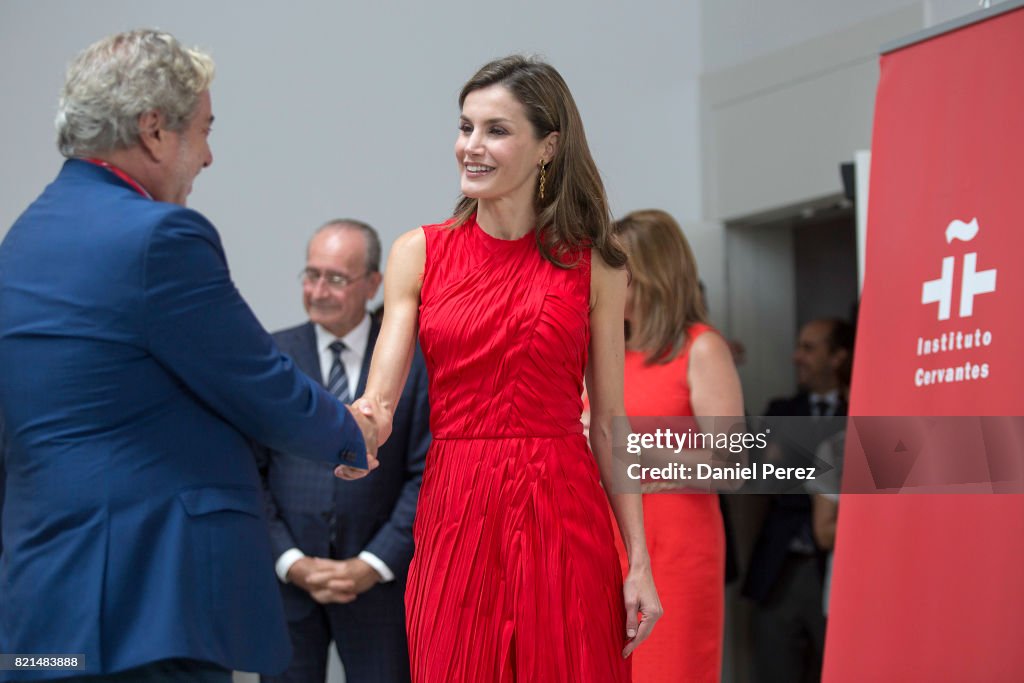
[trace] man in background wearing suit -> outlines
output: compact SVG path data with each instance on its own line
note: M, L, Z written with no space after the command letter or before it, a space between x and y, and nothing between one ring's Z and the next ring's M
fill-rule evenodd
M185 49L170 34L140 29L104 39L84 51L70 66L58 112L58 145L67 160L56 179L14 224L0 246L0 408L6 431L3 561L0 565L0 653L76 654L82 668L0 672L0 680L51 679L139 682L228 682L233 669L267 672L283 671L291 657L281 602L277 597L260 484L248 439L326 463L325 475L355 477L375 466L375 428L295 368L264 331L232 283L217 231L202 215L185 207L195 176L213 162L207 139L213 119L209 89L214 65L206 53Z
M840 368L851 360L854 332L851 324L839 319L829 318L812 320L801 328L792 358L800 391L792 397L777 399L770 402L766 415L812 416L827 416L846 415L847 407L841 391Z
M822 607L824 556L813 538L811 497L803 493L770 496L768 511L755 545L742 594L758 602L753 617L753 651L755 679L759 683L796 683L819 680L824 646L825 620ZM826 417L847 415L847 406L840 387L840 370L851 359L854 335L851 324L837 319L817 319L801 327L793 359L800 391L794 397L771 400L765 416L787 416ZM842 429L837 421L821 421L824 429ZM802 422L798 427L803 434L815 431L812 424Z
M295 655L283 676L262 678L267 683L324 683L329 642L334 639L349 683L397 683L410 681L404 610L405 579L413 552L412 524L430 437L426 371L422 356L417 349L394 420L394 431L379 452L383 465L373 476L357 481L332 481L320 464L268 449L257 450L267 498L272 542ZM366 312L380 285L381 244L376 231L364 222L347 219L332 221L321 227L310 240L302 280L303 301L310 322L274 334L281 350L293 358L298 367L347 403L362 394L381 320Z

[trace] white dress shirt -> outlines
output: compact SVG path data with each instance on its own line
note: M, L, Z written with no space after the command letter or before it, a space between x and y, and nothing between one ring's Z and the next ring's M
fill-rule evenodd
M810 393L808 398L810 402L812 415L815 413L819 404L823 403L825 410L818 416L835 416L838 410L840 398L838 389L834 389L824 393Z

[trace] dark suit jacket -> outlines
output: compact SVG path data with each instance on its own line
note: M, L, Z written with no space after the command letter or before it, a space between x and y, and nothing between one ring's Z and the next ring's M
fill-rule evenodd
M743 591L744 595L758 601L764 601L771 592L782 571L790 552L790 543L795 538L809 533L812 522L812 507L811 498L803 493L770 496L768 510L761 530L756 541ZM812 415L809 394L803 392L791 397L772 400L766 410L765 416L779 416L808 417ZM846 415L846 404L841 401L836 414Z
M349 451L365 451L359 430L345 408L282 355L234 288L215 227L196 211L142 197L108 170L73 159L12 227L0 247L0 411L7 425L7 494L3 520L4 555L0 568L0 653L83 653L89 673L114 672L170 657L185 657L249 671L277 672L289 663L290 649L274 574L258 473L247 437L334 465L352 461ZM0 673L0 679L65 677L67 671Z
M794 396L790 397L773 399L769 404L765 412L765 416L811 416L812 413L809 394L806 392L801 392Z
M308 555L341 559L354 556L364 550L376 555L395 573L397 582L404 583L413 552L412 526L426 455L430 442L426 368L422 355L417 347L406 384L395 412L391 436L379 451L380 467L369 476L355 481L345 481L330 477L329 467L279 451L258 448L257 454L267 500L271 541L276 558L289 548L298 548ZM322 377L314 324L308 323L275 333L274 337L282 351L292 357L297 367L319 382ZM282 586L286 612L290 619L297 619L313 608L314 603L306 592L288 583ZM354 396L359 397L364 390L372 354L380 328L379 321L373 317L362 368ZM333 539L329 531L332 516L335 530Z
M2 413L0 413L0 555L2 555L2 518L3 504L5 495L6 473L5 475L6 467L4 461L6 446L6 436L4 426L4 422Z

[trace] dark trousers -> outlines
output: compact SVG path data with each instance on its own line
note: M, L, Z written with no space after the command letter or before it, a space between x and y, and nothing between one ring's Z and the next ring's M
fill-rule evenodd
M288 669L279 676L261 676L261 683L325 683L329 643L334 640L344 669L347 683L409 683L410 677L404 606L404 585L391 582L386 584L379 584L347 605L320 605L309 598L310 608L302 618L295 619L289 614L288 628L293 647L293 657Z
M125 671L109 674L78 676L57 679L52 683L227 683L231 683L232 672L211 663L185 659L169 659L155 662Z
M812 683L820 680L825 636L825 618L823 612L823 585L818 557L791 553L779 577L766 600L758 604L753 615L753 652L754 660L753 675L757 683Z

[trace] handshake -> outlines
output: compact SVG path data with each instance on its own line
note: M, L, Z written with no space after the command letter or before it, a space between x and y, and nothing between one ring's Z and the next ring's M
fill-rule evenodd
M376 456L379 445L386 441L390 434L392 423L392 413L388 408L378 401L373 401L363 396L351 404L348 408L361 431L366 445L368 468L363 469L345 465L338 466L334 472L336 477L347 480L352 480L364 477L379 466L379 462Z

